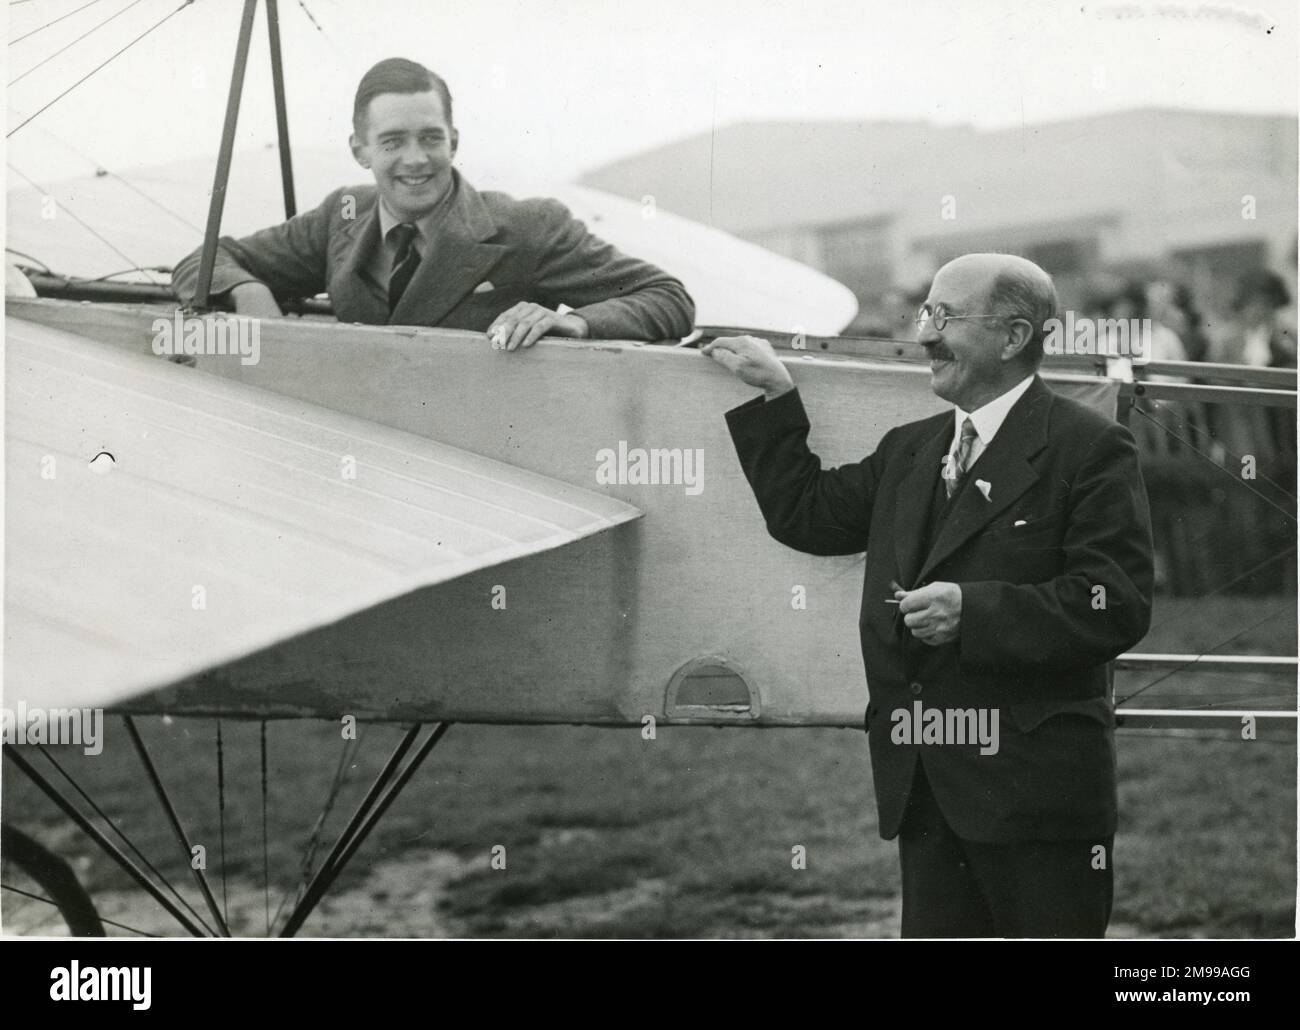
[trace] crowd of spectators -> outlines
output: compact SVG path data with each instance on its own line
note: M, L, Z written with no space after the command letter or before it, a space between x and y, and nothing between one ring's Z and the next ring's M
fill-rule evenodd
M1087 305L1086 316L1108 319L1151 319L1150 361L1199 361L1267 367L1296 368L1296 320L1293 299L1281 275L1262 269L1244 273L1235 284L1229 309L1222 318L1209 317L1197 307L1190 288L1184 283L1157 278L1144 283L1132 279L1115 290L1092 294Z
M1295 410L1251 404L1164 399L1138 401L1128 420L1141 448L1156 537L1158 585L1170 593L1197 595L1228 588L1233 592L1294 594L1296 425ZM1283 278L1272 272L1258 269L1244 274L1235 282L1224 314L1214 317L1199 310L1187 285L1163 280L1125 283L1120 289L1094 297L1092 313L1098 318L1150 318L1149 359L1295 369L1297 364L1295 307ZM1213 381L1213 377L1174 376L1147 371L1141 377L1150 382Z

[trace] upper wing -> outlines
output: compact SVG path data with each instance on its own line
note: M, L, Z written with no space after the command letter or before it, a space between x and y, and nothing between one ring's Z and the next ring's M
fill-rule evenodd
M103 706L163 686L419 588L565 544L639 517L641 511L620 501L397 430L188 369L164 360L116 351L56 330L9 318L6 323L8 391L4 704Z

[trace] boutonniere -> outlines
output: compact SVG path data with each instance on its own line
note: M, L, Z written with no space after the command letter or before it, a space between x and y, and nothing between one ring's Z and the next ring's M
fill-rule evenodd
M976 487L980 490L986 501L991 501L991 485L987 480L977 479L975 482Z

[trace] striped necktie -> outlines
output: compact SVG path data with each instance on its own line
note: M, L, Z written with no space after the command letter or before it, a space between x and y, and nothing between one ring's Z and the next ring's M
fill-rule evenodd
M411 280L421 260L420 254L414 243L418 231L415 225L408 223L401 223L390 230L389 236L395 243L393 266L388 285L388 304L390 314L394 311Z
M953 460L953 464L955 468L955 477L944 479L947 499L951 499L955 493L970 463L972 448L977 435L971 419L967 417L963 422L960 436Z

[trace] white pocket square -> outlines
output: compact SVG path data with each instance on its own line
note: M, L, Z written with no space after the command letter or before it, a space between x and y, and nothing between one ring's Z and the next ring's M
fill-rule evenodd
M991 492L991 484L987 481L978 478L975 482L976 487L980 490L986 501L991 500L990 494Z
M1022 519L1014 521L1013 528L1023 526L1027 524L1025 520Z
M475 287L472 293L477 294L484 293L493 291L495 288L494 284L490 281L484 281Z

